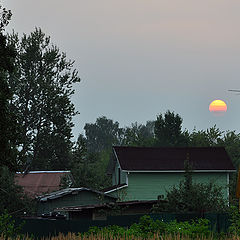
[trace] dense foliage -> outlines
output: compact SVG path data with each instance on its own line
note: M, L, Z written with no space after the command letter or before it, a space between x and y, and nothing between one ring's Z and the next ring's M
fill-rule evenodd
M0 189L0 214L7 210L9 214L16 216L20 215L24 212L30 213L34 211L34 205L32 201L24 194L22 187L15 184L15 180L14 177L15 173L10 171L7 167L3 167L1 168L0 169L0 184L1 182Z
M80 81L77 71L73 67L74 62L66 59L66 54L60 52L59 48L51 43L50 38L43 33L41 29L37 28L28 35L25 34L20 38L15 32L8 36L8 44L12 46L16 49L17 54L14 68L14 72L8 75L8 83L13 93L13 97L10 105L11 109L18 117L19 124L21 124L21 138L22 142L19 154L21 158L27 160L32 170L63 170L69 168L70 154L72 145L71 140L72 135L71 133L73 125L72 118L76 113L73 103L71 101L71 97L74 93L73 84Z
M6 166L12 170L16 170L17 166L16 156L16 142L17 138L16 133L16 126L15 117L9 108L9 102L12 98L12 93L6 80L5 76L10 73L13 72L14 68L13 63L16 55L14 49L7 45L6 37L3 33L4 28L8 23L11 17L11 13L10 10L7 10L0 5L0 10L2 10L0 14L0 117L1 115L0 122L0 166Z
M5 239L8 239L13 238L20 237L20 232L24 223L24 222L20 225L17 226L15 223L15 220L12 219L12 216L7 213L7 211L4 211L0 216L0 239L2 235Z
M136 223L132 224L128 229L115 225L107 227L100 228L96 227L91 227L87 233L88 235L95 234L93 235L101 234L105 236L120 237L132 236L137 237L141 237L146 239L150 237L153 237L156 232L159 236L162 235L171 235L178 234L188 236L192 238L203 236L210 236L211 233L209 225L209 220L205 219L199 219L195 221L187 222L178 222L175 220L170 222L166 222L158 220L155 221L149 216L146 215L141 217L138 224Z
M182 132L182 124L183 120L182 119L178 114L174 114L174 112L167 111L164 115L161 114L157 116L157 118L155 122L154 133L155 133L156 145L161 147L170 146L184 146L188 145L189 140L187 132Z
M17 156L20 138L19 133L20 128L19 128L17 120L17 115L11 111L10 104L13 98L13 93L6 78L6 76L14 72L14 63L16 56L16 52L13 47L8 45L7 38L3 33L4 29L8 23L11 17L11 11L6 9L0 5L0 117L0 174L0 214L5 212L7 210L12 214L16 215L21 212L25 211L30 208L29 200L27 198L24 194L22 188L16 185L14 180L14 176L15 172L20 166ZM2 217L0 221L2 226Z
M211 182L207 183L196 183L192 181L192 172L190 164L188 158L185 162L185 169L184 180L180 182L178 186L173 186L171 190L167 191L167 197L166 195L167 204L165 210L171 212L196 212L200 214L204 215L205 212L224 212L227 208L227 199L224 199L222 188Z
M91 226L87 232L77 233L78 234L69 232L65 235L61 233L57 236L48 237L47 239L66 239L64 240L74 239L126 239L162 239L170 240L177 239L184 239L188 240L192 239L213 240L220 240L218 239L226 240L239 239L239 214L236 209L233 209L231 220L232 223L227 232L216 232L215 226L211 226L211 222L207 219L201 218L196 218L195 220L183 221L179 221L174 220L170 221L164 221L160 219L153 220L153 218L147 215L141 217L138 223L134 223L128 227L124 227L116 225L111 225L103 227ZM0 229L3 235L0 235L0 239L5 239L9 237L8 239L34 239L39 236L33 236L29 237L22 235L15 236L20 232L22 225L16 226L15 222L6 212L0 216ZM45 237L40 239L46 239Z

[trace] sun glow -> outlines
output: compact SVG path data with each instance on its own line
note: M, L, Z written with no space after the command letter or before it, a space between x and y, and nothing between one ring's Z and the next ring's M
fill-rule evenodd
M227 111L227 105L224 101L220 100L215 100L211 102L209 106L209 111L215 113L223 113Z

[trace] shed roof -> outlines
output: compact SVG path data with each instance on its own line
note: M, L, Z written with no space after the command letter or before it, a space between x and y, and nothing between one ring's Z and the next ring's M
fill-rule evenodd
M61 179L64 175L69 174L70 174L70 171L30 171L25 175L22 173L16 173L15 178L16 183L24 188L24 192L31 197L35 198L36 197L42 195L42 194L59 190L60 186Z
M187 158L192 166L194 171L217 171L228 172L235 171L233 164L224 147L162 147L158 148L148 147L124 147L116 146L112 148L114 152L122 170L127 171L184 171L184 163Z
M66 195L76 194L83 191L93 192L94 193L104 195L113 199L118 199L115 197L111 196L99 191L87 188L82 187L80 188L69 188L63 189L41 196L38 197L38 200L44 202L49 200L53 200L59 198L60 198Z
M110 208L115 205L122 207L127 206L142 206L151 205L155 204L159 202L163 202L164 203L168 201L164 200L134 200L132 201L128 201L111 203L95 204L91 205L77 206L73 206L57 208L54 210L59 211L76 212L83 211L81 210L88 209L107 208Z

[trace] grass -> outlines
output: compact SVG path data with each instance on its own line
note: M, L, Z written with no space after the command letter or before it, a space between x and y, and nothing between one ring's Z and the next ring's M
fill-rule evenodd
M146 239L153 240L192 240L193 238L192 238L188 236L181 236L180 234L172 235L160 235L156 233L152 237L148 237L144 238L131 236L121 237L114 237L110 235L96 234L98 235L94 234L89 235L83 234L68 233L67 235L61 234L57 235L59 236L47 237L41 238L41 240L136 240L142 240ZM200 237L194 237L194 239L195 240L218 240L216 239L225 240L240 240L240 236L231 236L223 235L225 236L220 236L218 237L214 236L204 237L198 236ZM36 238L32 237L24 236L20 236L15 238L14 239L15 240L32 240ZM14 240L12 239L14 238L7 238L7 239L2 236L0 236L0 240Z

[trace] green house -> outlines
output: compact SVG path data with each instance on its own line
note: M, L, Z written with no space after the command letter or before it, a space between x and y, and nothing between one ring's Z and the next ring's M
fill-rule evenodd
M193 181L201 183L206 183L211 182L222 187L223 194L226 199L229 199L229 174L236 171L227 153L223 147L192 147L178 148L174 147L168 148L125 147L116 146L113 148L114 158L110 173L112 176L112 186L103 190L104 193L117 197L120 201L139 200L154 200L166 197L166 191L170 189L175 185L178 185L183 178L185 170L184 165L185 160L188 159L193 169Z
M114 202L116 202L116 197L94 190L86 188L68 188L57 191L38 197L37 208L37 213L39 217L42 213L47 213L52 212L59 208L74 206L78 206L93 205Z

